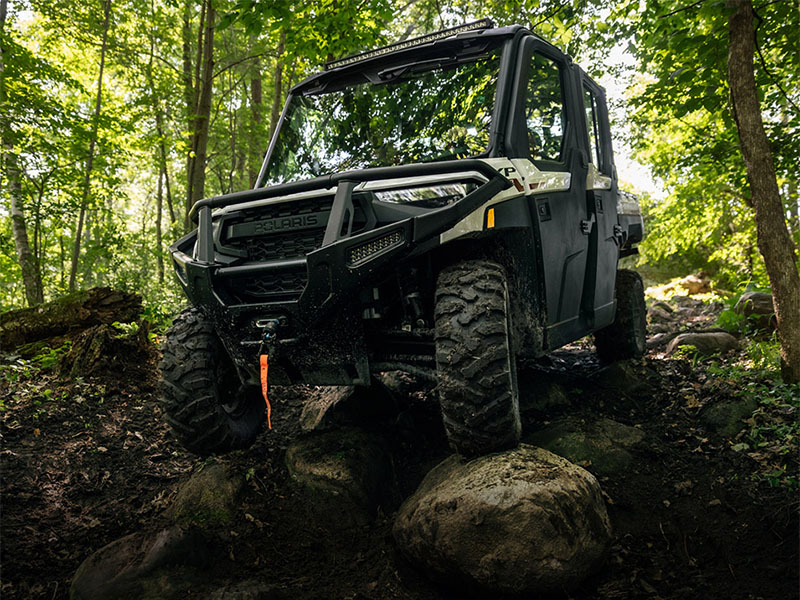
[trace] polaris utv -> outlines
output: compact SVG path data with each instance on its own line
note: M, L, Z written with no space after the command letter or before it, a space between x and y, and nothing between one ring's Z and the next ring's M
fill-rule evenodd
M162 366L166 417L185 447L201 455L250 446L260 430L268 403L267 384L368 385L374 373L400 369L436 379L445 428L452 448L467 457L515 446L520 437L516 360L521 357L535 358L593 332L601 361L643 355L645 316L642 280L633 271L617 270L618 258L634 253L644 231L637 199L618 191L604 91L558 49L521 26L496 28L482 20L339 60L292 88L254 189L197 201L192 211L199 227L170 247L176 273L193 306L178 316L166 337Z

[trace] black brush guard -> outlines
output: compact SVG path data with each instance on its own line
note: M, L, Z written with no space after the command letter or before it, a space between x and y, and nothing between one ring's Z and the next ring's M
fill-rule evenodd
M333 361L361 365L347 377L322 373L317 381L300 373L308 370L302 367L289 380L331 384L337 381L360 381L369 376L363 340L358 329L352 331L352 339L343 343L336 331L341 331L343 324L338 322L338 307L347 302L354 303L363 287L393 267L422 244L433 247L438 244L438 236L512 184L509 180L489 165L479 160L462 160L351 171L318 178L209 198L195 203L190 215L199 224L196 230L170 247L178 278L193 304L202 308L214 319L218 331L242 375L253 375L254 357L258 350L258 324L265 320L280 319L284 335L281 345L289 349L297 344L297 335L318 339L323 354L338 357ZM288 195L318 190L324 192L333 188L335 192L321 247L309 253L305 257L226 266L215 260L215 234L211 210ZM353 213L353 190L361 182L477 171L488 180L459 201L447 206L351 235L347 231L345 216ZM223 292L220 283L228 278L276 275L305 268L307 278L305 286L297 298L263 303L244 303ZM319 365L319 357L312 351L293 358L290 351L287 357L289 363ZM378 247L376 252L364 252L373 246Z

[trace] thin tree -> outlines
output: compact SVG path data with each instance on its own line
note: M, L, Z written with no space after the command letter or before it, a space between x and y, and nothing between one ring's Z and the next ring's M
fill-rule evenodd
M192 205L204 197L205 181L205 167L206 163L214 72L214 60L213 55L216 12L212 0L204 0L198 34L197 58L194 67L194 84L191 99L192 104L187 107L192 132L190 150L187 160L187 188L185 212L185 228L190 230L189 213ZM187 42L190 38L186 31L188 20L188 10L184 15L184 94L188 100L189 90L187 83L187 74L191 77L191 63L186 61L189 56Z
M75 285L81 246L81 240L88 204L96 143L98 135L99 121L102 105L102 86L109 25L111 0L105 0L104 7L103 35L102 40L96 99L84 176L80 209L73 247L68 288L70 292L75 289Z
M0 128L2 132L2 142L3 166L5 171L10 199L10 213L12 225L12 232L18 261L20 265L27 303L31 306L43 302L43 288L40 269L35 254L31 251L23 206L21 179L21 170L11 137L7 111L2 109ZM7 11L7 0L0 0L0 106L6 106L6 91L4 61L6 50L5 44Z
M755 33L753 7L750 0L728 0L728 7L733 10L729 18L730 44L728 58L728 74L734 115L751 191L757 232L757 240L771 285L781 349L781 368L784 381L791 383L800 381L800 277L797 273L795 248L787 227L783 205L778 187L770 144L764 129L754 71Z

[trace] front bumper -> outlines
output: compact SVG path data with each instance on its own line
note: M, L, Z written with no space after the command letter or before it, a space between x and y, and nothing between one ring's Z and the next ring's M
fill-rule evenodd
M302 372L291 379L317 383L304 374L306 363L317 373L324 357L336 356L335 363L357 364L356 372L337 379L361 380L364 376L363 336L360 323L353 314L348 322L347 307L355 305L361 290L393 269L401 261L429 250L439 244L439 236L496 195L512 185L510 181L482 160L463 160L356 171L202 200L192 210L198 217L198 229L174 244L170 249L180 282L193 304L202 307L213 319L235 362L249 371L259 347L258 322L267 319L279 319L282 324L281 342L284 356ZM218 261L212 210L301 192L330 190L336 188L322 246L300 258L227 266ZM372 228L355 235L341 235L347 212L353 210L352 193L360 182L462 172L476 172L487 178L485 182L463 198L449 205ZM305 285L297 298L260 303L241 303L223 292L225 279L244 276L254 277L299 270L305 270ZM307 339L325 340L318 350ZM330 374L322 377L327 383L334 378ZM341 330L348 331L347 339L342 339Z

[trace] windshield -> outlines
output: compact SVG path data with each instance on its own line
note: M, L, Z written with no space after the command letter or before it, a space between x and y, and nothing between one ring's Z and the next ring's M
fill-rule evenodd
M273 150L262 185L273 185L348 170L471 157L484 153L488 150L490 124L498 78L500 49L496 49L472 61L412 74L402 73L395 82L384 84L360 83L327 93L307 96L293 96Z

